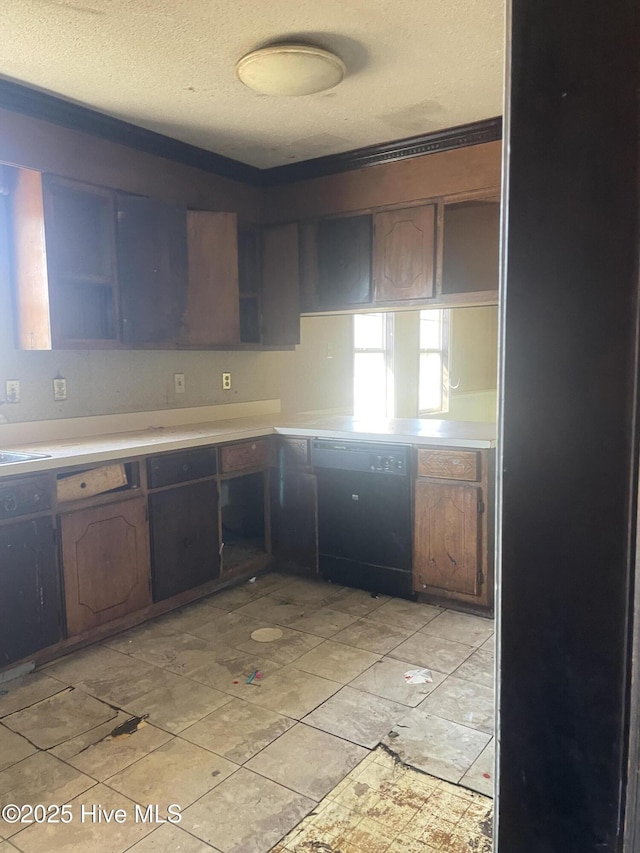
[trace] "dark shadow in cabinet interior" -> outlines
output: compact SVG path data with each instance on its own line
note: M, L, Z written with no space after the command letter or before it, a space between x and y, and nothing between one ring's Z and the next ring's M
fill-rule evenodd
M264 473L258 472L222 481L220 494L222 526L222 557L223 571L229 571L257 554L264 553L266 549L265 540Z

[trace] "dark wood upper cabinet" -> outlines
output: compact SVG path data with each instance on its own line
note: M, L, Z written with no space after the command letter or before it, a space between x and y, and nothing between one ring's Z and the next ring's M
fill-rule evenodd
M262 342L266 345L294 345L300 343L300 302L298 236L298 226L294 224L264 228L261 235L262 287Z
M192 346L206 346L226 344L236 344L240 342L238 230L236 213L198 211L187 211L188 268L188 289L186 319L182 329L181 343Z
M166 204L153 199L119 194L117 216L118 266L121 300L122 340L125 345L148 344L163 346L175 346L181 341L187 305L187 224L186 209Z
M443 246L442 291L443 295L479 292L497 292L499 280L500 205L498 200L477 200L444 205L443 226Z
M317 236L317 255L318 275L315 310L325 310L346 308L369 304L372 300L372 215L359 216L322 220L318 223Z
M408 209L388 211L376 214L374 222L374 277L375 301L395 304L407 300L431 298L434 292L435 208L432 204Z
M243 343L255 343L267 346L290 346L300 342L300 319L298 226L294 224L262 228L243 225L238 233L240 319L240 338Z
M55 348L86 346L116 346L119 338L118 295L115 240L115 195L108 190L46 176L41 187L43 192L51 329L51 346Z

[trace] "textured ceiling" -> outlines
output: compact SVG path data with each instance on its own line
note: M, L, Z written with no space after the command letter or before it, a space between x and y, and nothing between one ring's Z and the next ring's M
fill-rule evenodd
M0 74L146 128L259 167L269 167L390 141L502 114L504 0L157 0L2 0L0 11ZM235 78L235 61L255 47L277 40L305 40L337 52L347 64L347 78L332 91L304 97L274 98L252 93Z

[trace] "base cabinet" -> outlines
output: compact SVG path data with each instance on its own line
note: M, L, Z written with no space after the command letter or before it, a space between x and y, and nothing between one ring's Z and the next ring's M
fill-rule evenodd
M494 450L485 450L418 448L416 466L417 477L414 484L413 591L427 599L450 607L455 603L471 609L490 611L493 605L493 528Z
M315 475L303 470L281 468L272 470L270 485L270 497L273 553L280 563L288 563L318 571L317 520L317 480Z
M215 481L206 481L153 493L149 498L151 534L153 600L158 602L217 578L220 573L218 522L218 502L217 485Z
M59 641L61 631L61 618L56 550L52 519L46 517L14 523L0 527L0 666L14 662Z
M140 609L151 603L149 541L145 498L141 497L81 510L61 516L62 553L67 625L67 635L73 636Z
M476 597L480 590L482 570L481 561L481 541L479 518L482 506L480 486L467 484L443 484L417 480L415 490L414 592L422 592L429 587Z

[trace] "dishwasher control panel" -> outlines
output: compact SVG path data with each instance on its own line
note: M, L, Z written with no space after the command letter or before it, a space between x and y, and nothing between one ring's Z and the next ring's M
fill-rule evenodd
M375 442L339 441L323 439L313 439L311 447L311 461L313 466L319 468L327 468L406 476L408 471L409 447L404 445L383 444Z

